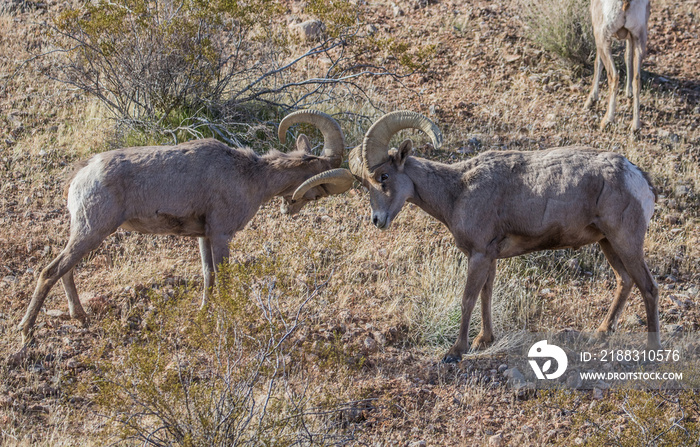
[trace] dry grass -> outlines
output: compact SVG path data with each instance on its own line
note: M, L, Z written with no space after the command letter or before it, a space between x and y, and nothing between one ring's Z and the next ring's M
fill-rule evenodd
M266 205L232 243L232 255L250 287L276 281L283 293L275 297L281 315L286 315L323 283L307 305L304 319L289 342L289 368L275 375L288 391L303 397L310 424L327 435L326 443L402 445L423 439L429 444L481 445L500 432L509 445L541 445L628 441L634 446L642 427L659 435L681 413L687 417L677 423L697 439L698 394L610 393L600 402L587 393L539 395L527 404L515 398L496 371L508 344L522 330L563 329L594 330L608 309L614 288L614 276L597 248L536 254L500 262L494 299L495 330L501 344L454 367L439 365L440 356L454 339L467 264L444 227L412 205L405 208L387 233L369 225L367 193L354 191L309 206L294 218L280 217L276 200ZM448 137L443 150L418 154L452 162L488 149L536 149L561 144L586 144L622 153L651 174L661 194L646 242L647 261L661 287L661 324L681 324L686 331L698 331L700 302L699 133L697 118L698 99L687 80L698 79L698 49L691 41L683 61L674 56L673 35L683 43L683 32L668 31L672 19L693 33L698 20L676 14L668 1L653 6L648 66L671 79L669 83L650 80L641 93L643 130L633 139L626 130L630 105L622 100L617 124L603 134L596 129L602 105L593 113L581 111L591 77L581 77L525 41L520 24L504 2L459 3L454 9L442 2L415 10L402 3L407 15L395 19L381 4L376 9L376 23L387 23L382 32L406 32L441 44L429 74L406 79L406 85L423 94L402 96L380 84L367 86L367 91L388 109L400 107L430 113ZM195 240L116 233L77 267L78 291L103 298L108 310L94 314L92 328L84 331L71 322L40 315L39 342L19 368L0 361L0 444L5 445L101 445L121 426L102 416L109 410L99 385L107 367L127 380L136 369L123 367L132 348L155 342L165 345L180 337L175 322L195 320L202 283ZM103 112L93 101L60 91L31 72L11 79L1 99L0 125L7 136L14 128L12 110L19 111L24 131L0 149L0 357L19 350L19 338L12 330L22 316L39 272L65 244L68 230L60 177L72 161L109 148L114 138ZM156 302L179 298L161 333L145 331L142 323L153 316ZM633 315L645 315L636 289L622 317L620 330L640 332L645 328ZM355 115L342 122L349 144L357 144L369 121ZM14 19L0 15L0 26L7 53L22 55L23 45L5 38L15 32ZM351 111L374 118L377 112L362 100L327 109L331 113ZM46 301L45 309L67 309L62 290L57 286ZM0 59L3 74L12 72L18 61ZM683 440L676 429L663 435L670 445ZM19 40L32 41L37 30L17 30ZM472 336L480 328L478 308L472 322ZM689 302L681 309L670 297ZM255 268L268 261L274 270ZM674 75L662 71L661 67L674 67Z

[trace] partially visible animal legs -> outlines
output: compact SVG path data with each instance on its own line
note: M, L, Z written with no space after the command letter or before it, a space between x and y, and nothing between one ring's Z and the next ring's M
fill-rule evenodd
M88 253L98 247L102 241L111 231L110 232L85 235L81 235L81 240L73 233L65 248L40 274L34 293L24 317L18 327L22 334L23 344L30 342L33 337L33 327L42 306L50 290L57 281L72 270L77 263ZM78 301L74 282L71 275L64 284L69 301L69 307L73 307L71 315L75 312L77 319L80 313L78 309L83 310Z
M658 288L644 260L644 256L642 243L636 244L630 246L628 241L618 244L613 244L614 249L623 263L626 270L640 291L644 302L646 312L648 337L647 344L647 349L657 349L661 348L659 329L660 330L658 308Z
M599 97L599 85L600 79L602 72L603 67L599 50L598 50L596 54L594 65L594 74L592 87L590 93L584 106L585 109L588 109L592 107L594 103L598 101Z
M216 235L208 237L211 247L211 265L213 265L213 270L217 279L218 279L218 272L220 265L228 260L229 254L229 244L231 237L227 235ZM202 306L205 306L204 300Z
M632 33L628 33L626 40L625 58L626 68L626 84L625 93L628 98L632 96L632 82L634 75L634 68L633 57L634 53L633 40Z
M633 37L633 49L634 53L633 64L633 79L632 83L633 91L633 119L631 128L632 132L641 129L640 110L641 75L642 57L643 59L646 43L646 35L638 37Z
M488 279L491 270L492 260L480 254L477 254L469 257L468 266L468 275L462 301L462 310L460 326L458 337L455 343L446 354L442 361L448 363L459 362L462 356L469 348L468 337L470 320L472 312L479 294L484 287Z
M475 350L484 348L493 342L494 338L492 323L492 310L491 312L493 285L496 273L497 261L495 258L489 268L489 273L480 295L481 301L482 327L480 332L475 338L472 343L471 348Z
M607 112L602 121L600 126L601 130L614 121L616 110L616 98L619 79L619 74L616 68L612 57L611 46L611 42L605 42L599 53L606 70L609 87L609 100Z
M646 312L648 336L647 347L650 349L657 349L661 348L660 338L659 329L660 331L658 308L658 288L650 273L648 268L642 257L644 253L640 253L635 257L631 257L624 260L627 269L641 293L643 298Z
M619 317L623 310L630 293L633 284L632 279L625 268L624 264L607 239L602 239L599 243L603 252L612 268L616 277L617 286L612 304L607 315L597 330L599 334L607 334L613 332L616 328Z
M215 265L213 261L213 257L211 241L205 237L199 237L199 245L204 282L204 289L201 308L204 308L206 304L212 288L214 286L215 272Z
M88 326L88 316L81 304L74 279L74 268L71 268L62 278L62 282L64 290L68 298L69 311L71 318L79 320L83 324L84 328Z

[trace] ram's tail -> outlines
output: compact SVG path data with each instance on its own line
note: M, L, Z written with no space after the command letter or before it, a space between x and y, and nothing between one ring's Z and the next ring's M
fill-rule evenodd
M638 168L644 178L645 179L654 195L654 201L657 202L658 198L658 193L651 179L650 175L646 172Z
M80 170L84 168L88 163L89 160L83 160L77 162L73 164L72 169L66 177L64 184L63 195L64 199L67 199L70 186L71 183Z

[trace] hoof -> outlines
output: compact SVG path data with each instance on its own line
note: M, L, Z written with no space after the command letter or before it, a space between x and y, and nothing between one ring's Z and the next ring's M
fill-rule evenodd
M657 339L648 339L647 342L647 350L650 351L654 351L661 350L665 349L662 346L659 338L655 338Z
M596 330L593 335L595 339L602 340L606 339L612 332L613 331L601 330Z
M25 326L21 324L16 327L16 331L21 333L22 345L25 347L29 345L34 343L34 332L32 327L28 329L24 327Z
M475 351L479 350L484 349L490 345L493 341L493 337L489 337L478 335L474 340L471 346L471 350Z

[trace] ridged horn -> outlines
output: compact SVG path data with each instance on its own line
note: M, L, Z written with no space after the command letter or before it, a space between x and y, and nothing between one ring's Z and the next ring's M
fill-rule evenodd
M352 187L354 180L353 176L347 169L339 168L322 172L308 179L296 189L292 197L293 200L297 200L302 197L310 189L317 186L324 185L325 190L330 195L340 194L348 190Z
M430 120L426 117L418 113L410 111L394 111L386 114L374 123L367 132L364 138L362 146L362 155L365 169L371 170L388 159L388 153L390 141L394 134L401 130L409 128L419 129L428 135L431 139L434 147L437 148L442 144L442 135L438 127Z
M358 177L362 178L364 173L364 165L362 159L362 146L357 146L351 150L348 157L348 162L349 168L352 174Z
M330 158L333 167L337 168L341 166L345 147L344 139L341 127L331 116L322 112L314 110L299 110L288 115L280 122L278 130L278 137L281 143L285 143L287 130L294 124L303 123L312 124L320 130L324 138L324 147L321 156Z

